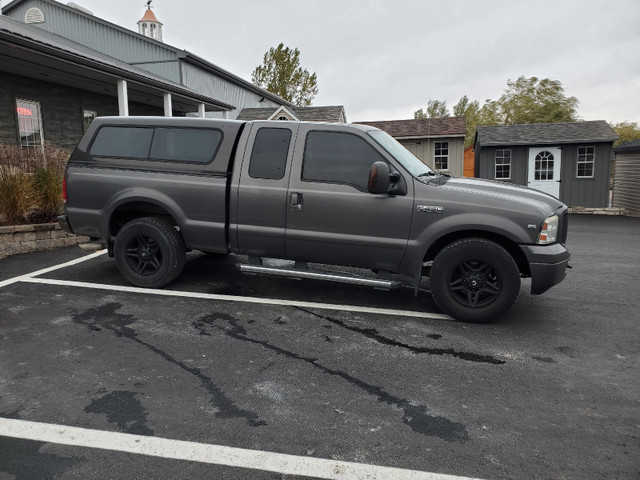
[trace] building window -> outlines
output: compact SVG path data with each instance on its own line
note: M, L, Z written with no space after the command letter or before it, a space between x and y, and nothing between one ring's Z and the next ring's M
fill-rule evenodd
M578 147L577 168L577 178L594 178L595 148L596 147L590 146L586 147Z
M20 141L22 147L30 148L41 147L43 144L42 125L40 103L38 102L21 99L17 99L16 102Z
M506 180L511 179L511 150L497 149L495 156L495 179L499 179Z
M83 111L83 132L87 132L86 131L94 119L98 116L96 111L85 109Z
M448 142L435 142L435 155L434 159L435 163L435 170L449 170L449 147Z
M147 34L147 23L142 23L142 28L141 33L146 36Z

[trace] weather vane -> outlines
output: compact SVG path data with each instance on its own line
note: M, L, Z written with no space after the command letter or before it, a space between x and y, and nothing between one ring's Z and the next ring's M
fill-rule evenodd
M152 0L148 0L146 3L147 8L149 9L153 8L151 6Z

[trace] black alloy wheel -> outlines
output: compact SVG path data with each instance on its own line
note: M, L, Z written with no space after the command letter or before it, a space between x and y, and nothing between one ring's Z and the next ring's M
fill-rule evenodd
M491 322L507 312L516 301L520 288L520 272L513 258L503 247L494 242L480 238L469 238L452 242L437 255L432 265L430 274L432 295L439 308L456 319L471 322L482 323Z
M136 286L150 288L156 288L166 285L177 277L183 269L186 258L186 249L180 233L169 223L162 219L154 217L143 217L131 221L124 225L117 235L115 241L114 248L116 264L122 275L131 283Z

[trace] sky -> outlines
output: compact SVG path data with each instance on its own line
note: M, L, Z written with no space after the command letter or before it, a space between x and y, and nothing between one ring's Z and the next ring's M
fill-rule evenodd
M627 121L640 123L640 0L170 0L152 0L153 11L163 24L163 40L168 44L193 53L249 81L252 71L261 64L265 53L282 42L288 47L300 49L300 66L317 74L319 92L312 105L344 105L348 121L396 120L413 118L415 110L426 107L428 100L445 100L450 108L464 95L483 104L486 99L498 99L507 87L507 81L523 76L554 79L562 83L566 95L579 98L578 116L584 120L605 120L611 123ZM89 9L98 17L136 31L138 21L146 10L146 0L75 0L77 4Z

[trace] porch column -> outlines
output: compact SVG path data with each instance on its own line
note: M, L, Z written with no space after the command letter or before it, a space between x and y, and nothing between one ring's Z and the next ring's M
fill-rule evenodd
M170 93L165 93L163 94L164 104L164 116L167 117L171 117L172 115L172 97Z
M129 116L128 102L128 98L127 83L124 79L118 79L117 82L118 102L119 114L121 116Z
M198 109L198 116L204 118L205 116L205 105L204 103L200 103Z
M226 110L224 110L222 115L223 119L228 119L229 117L229 112Z

